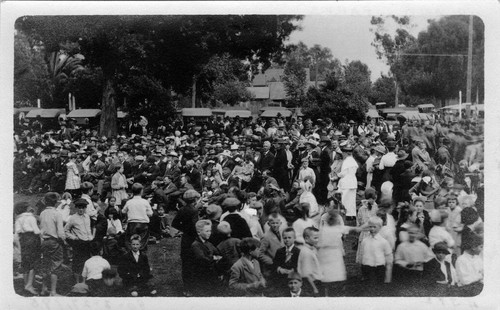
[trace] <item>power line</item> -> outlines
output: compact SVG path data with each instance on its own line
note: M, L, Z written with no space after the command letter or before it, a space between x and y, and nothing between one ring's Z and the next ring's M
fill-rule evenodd
M442 57L466 57L469 55L465 54L430 54L412 53L399 53L398 56L423 56ZM479 55L473 55L473 57L477 57Z

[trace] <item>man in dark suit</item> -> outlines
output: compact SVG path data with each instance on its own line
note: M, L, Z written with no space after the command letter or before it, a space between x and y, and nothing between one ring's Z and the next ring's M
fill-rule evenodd
M273 171L274 171L274 175L280 187L283 188L287 193L290 189L290 181L288 171L288 163L287 152L285 146L288 141L282 138L280 138L277 143L280 145L275 157Z
M150 267L147 254L139 251L141 244L141 237L138 235L132 235L130 239L131 243L131 251L127 252L122 258L118 268L119 276L123 279L123 283L126 288L128 288L132 296L145 295L145 294L156 295L156 290L147 282L153 277L150 271Z
M195 296L215 296L218 292L218 277L216 269L216 262L222 258L218 250L208 239L210 238L212 231L212 222L209 220L199 220L196 224L196 229L198 236L192 244L191 246L191 250L193 254L193 275L196 279L193 284L194 285L193 290Z
M258 162L257 161L257 166L258 170L262 172L266 170L270 170L272 173L272 170L274 166L275 157L273 153L271 151L270 153L271 143L268 141L264 141L263 145L260 158Z
M327 136L322 136L320 142L321 150L318 167L318 175L317 184L313 192L316 196L318 204L322 205L326 205L327 203L328 190L327 187L330 181L330 176L332 160L331 156L333 152L331 148L331 139Z

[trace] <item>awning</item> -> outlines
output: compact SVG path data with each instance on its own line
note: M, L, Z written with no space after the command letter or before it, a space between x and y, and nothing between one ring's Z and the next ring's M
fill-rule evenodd
M91 118L96 117L101 114L101 110L99 109L78 109L76 110L72 110L68 115L69 118Z
M39 116L42 118L55 118L59 116L61 114L65 114L65 109L36 109L28 112L28 113L25 118L35 118Z
M461 109L466 109L467 106L470 106L471 110L477 109L479 111L484 111L484 104L478 104L472 105L464 103L463 102ZM453 105L451 105L440 108L442 110L459 110L459 105L457 104Z
M264 117L277 117L278 114L282 114L280 115L286 118L291 116L292 114L292 112L291 111L287 109L279 110L272 110L268 109L270 110L266 110L259 116Z
M249 118L253 115L251 115L251 111L247 110L229 110L225 112L225 117L228 117L233 118L237 116L238 116L241 118Z
M382 113L385 114L397 114L404 113L406 110L402 108L384 108L386 109L382 109Z
M212 116L212 110L208 108L183 108L181 113L183 117L207 117Z
M421 104L416 107L418 108L422 108L420 109L429 108L434 108L436 107L432 104Z
M39 109L36 107L22 107L20 108L14 108L14 114L22 113L26 113L25 114L32 110Z
M425 113L420 113L416 111L407 111L405 112L400 114L400 116L404 116L407 120L428 120L432 118L427 114Z

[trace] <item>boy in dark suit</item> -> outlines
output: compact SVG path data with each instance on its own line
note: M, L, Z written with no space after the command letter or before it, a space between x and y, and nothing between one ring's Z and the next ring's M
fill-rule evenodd
M275 282L275 286L279 288L285 288L285 283L287 283L288 279L287 277L293 272L297 272L297 268L298 258L301 250L294 245L295 239L295 231L291 228L286 228L282 234L282 239L285 246L278 249L274 258L273 263L274 276L273 282Z
M131 251L127 252L122 258L120 265L118 267L118 272L123 281L124 286L131 292L131 296L135 297L139 296L139 291L143 292L147 292L151 295L156 295L157 291L150 285L149 280L153 277L150 272L150 267L147 254L139 251L141 244L141 236L135 234L130 237L131 247Z

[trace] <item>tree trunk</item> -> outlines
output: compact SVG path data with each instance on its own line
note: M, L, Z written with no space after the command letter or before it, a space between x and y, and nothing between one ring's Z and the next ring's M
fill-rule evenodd
M105 86L103 91L102 104L102 112L100 122L100 135L108 138L112 138L116 136L117 132L117 112L115 98L115 92L112 81L109 79L105 79Z

